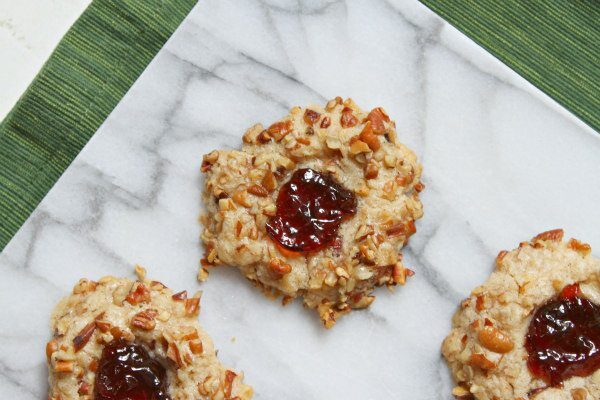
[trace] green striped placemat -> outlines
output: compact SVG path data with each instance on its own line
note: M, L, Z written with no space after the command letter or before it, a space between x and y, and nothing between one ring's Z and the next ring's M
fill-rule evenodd
M5 246L102 123L189 12L197 0L94 0L64 37L26 92L0 125L0 250Z
M90 138L194 5L197 0L95 0L68 32L29 88L0 126L0 250L4 247ZM595 129L600 129L600 73L598 57L600 53L600 0L420 0L527 79L547 93Z
M596 130L600 130L600 0L419 0L514 70L554 99Z

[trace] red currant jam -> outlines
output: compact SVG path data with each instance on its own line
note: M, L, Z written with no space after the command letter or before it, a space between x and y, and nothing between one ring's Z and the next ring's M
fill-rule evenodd
M94 400L170 400L167 391L167 378L165 368L157 361L152 358L144 347L136 344L128 343L122 339L115 339L104 347L97 369L94 390Z
M270 218L266 225L267 232L275 241L288 250L299 252L306 252L317 251L327 247L336 239L338 228L343 221L356 213L356 199L354 193L344 188L329 174L323 174L311 169L300 169L295 172L287 183L282 186L276 202L277 210L276 215Z
M565 380L574 376L586 377L590 375L600 367L600 306L580 296L579 285L574 284L565 287L560 295L540 307L534 314L526 336L525 347L528 352L528 367L532 374L552 386L558 385Z

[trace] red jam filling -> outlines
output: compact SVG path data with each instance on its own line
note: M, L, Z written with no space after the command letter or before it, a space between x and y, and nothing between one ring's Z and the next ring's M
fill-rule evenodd
M590 375L600 367L600 306L581 296L578 283L564 287L560 295L540 307L535 313L531 322L526 336L525 347L529 355L527 364L532 374L552 386L560 385L564 380L574 376L586 377Z
M298 252L310 252L324 249L335 241L339 227L342 222L356 213L356 199L354 193L345 189L328 174L323 174L311 169L300 169L295 172L287 183L282 186L276 202L277 210L276 215L270 218L266 225L266 229L270 237L286 249Z
M104 347L97 369L94 390L94 400L170 400L167 391L167 378L165 369L158 361L153 359L145 348L136 344L128 343L122 339L115 339Z

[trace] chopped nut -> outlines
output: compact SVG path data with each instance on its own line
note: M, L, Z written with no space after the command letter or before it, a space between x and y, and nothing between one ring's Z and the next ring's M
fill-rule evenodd
M374 229L372 225L360 225L354 237L355 241L359 242L363 240L368 236L374 234Z
M172 299L176 301L182 301L186 299L187 299L187 291L185 290L180 292L179 292L172 295Z
M238 204L243 206L247 208L251 207L252 204L250 202L247 195L247 191L245 190L239 190L233 194L232 199Z
M320 117L320 113L317 112L306 108L303 118L306 123L307 124L311 126L316 122L317 122Z
M272 279L276 279L277 280L281 279L285 275L291 272L292 268L289 264L285 264L281 259L277 258L272 258L269 263L267 270Z
M246 190L250 193L255 195L259 197L264 197L268 196L269 193L267 189L262 186L256 185L252 185Z
M495 368L496 366L493 362L486 358L483 354L475 353L471 355L469 361L466 363L469 365L481 368L481 369L488 370Z
M169 358L174 363L177 368L183 367L185 365L178 348L174 342L170 341L168 342L167 353L167 358Z
M591 252L591 247L589 244L583 243L577 240L577 239L571 238L568 243L568 247L578 252L583 256L588 256Z
M587 390L584 388L576 388L571 390L571 393L573 400L586 400L587 398Z
M190 351L194 354L202 354L203 352L203 344L201 340L194 340L189 342Z
M341 105L343 103L342 98L338 96L334 99L330 100L326 105L326 107L325 107L327 111L332 111L337 105Z
M476 296L476 303L475 307L478 312L480 312L484 310L485 308L485 296L482 294Z
M407 237L411 235L416 232L416 228L412 220L405 223L401 222L395 223L390 226L386 231L386 234L390 237L401 235L405 235Z
M255 124L246 131L243 136L243 142L248 144L255 143L259 134L263 131L263 126L260 124Z
M547 231L539 234L532 239L532 242L549 240L547 241L561 241L565 232L561 229L556 229L554 230Z
M356 194L363 197L368 195L370 191L370 189L365 185L363 185L356 190Z
M235 209L235 205L233 203L232 199L226 198L219 200L219 210L222 211L226 211Z
M383 187L383 192L382 197L392 201L395 199L396 195L396 185L395 181L392 180L385 183Z
M237 376L233 371L227 370L225 373L225 378L223 386L223 392L226 399L230 399L232 390L232 385L233 381L236 377Z
M271 141L271 137L267 131L268 130L264 130L260 133L259 133L256 139L258 143L265 144Z
M109 322L101 320L104 318L104 312L96 316L96 317L94 321L96 326L100 331L100 332L105 333L109 331L111 327L111 325Z
M273 124L267 128L267 133L272 137L278 142L280 141L287 135L292 131L292 121L287 120L285 121L280 121Z
M359 137L362 141L366 143L372 151L377 151L381 146L378 137L374 133L371 124L371 122L367 122L365 126L361 132Z
M202 293L198 292L193 297L185 300L185 311L186 315L191 316L196 316L199 314L200 304L200 298L201 294Z
M84 279L80 279L73 289L73 294L83 294L95 291L98 284L97 282L91 281L87 279L83 278Z
M362 295L357 299L355 300L353 306L357 309L362 309L366 308L372 304L375 299L375 296L362 296Z
M374 133L379 134L385 134L385 129L384 120L386 123L390 121L389 117L381 107L378 107L371 110L366 119L367 121L371 122L372 128Z
M133 285L128 295L126 296L125 301L129 302L130 304L135 305L144 302L150 301L150 292L146 286L142 282L136 281Z
M389 168L394 168L397 160L395 156L389 155L385 155L384 158L384 165Z
M355 155L360 153L369 152L371 151L370 147L364 142L360 140L356 140L351 143L350 147L349 152L351 155Z
M509 251L503 250L498 253L498 254L495 261L496 265L496 266L500 266L502 263L503 258L504 258L508 252Z
M90 393L91 386L86 382L84 381L80 383L78 390L78 394L81 395L86 395Z
M283 167L287 170L291 170L291 169L295 168L295 164L293 161L286 157L281 157L277 159L277 164Z
M393 282L400 285L404 285L406 283L407 271L401 263L396 263L393 268L392 274Z
M341 267L336 267L335 270L336 274L340 277L348 278L350 277L347 271Z
M57 360L54 367L55 372L62 373L70 373L74 371L74 365L73 361L67 361Z
M352 109L348 107L344 107L342 111L340 119L340 123L343 128L347 128L355 126L358 122L358 119L353 115L353 111Z
M478 339L481 344L486 348L491 351L502 354L509 352L513 349L514 345L510 337L496 328L492 326L484 326L478 333Z
M218 160L219 156L219 152L215 150L208 154L204 155L201 167L201 172L207 172L211 170L213 164Z
M146 309L148 310L137 312L139 313L135 314L131 321L131 326L136 328L149 331L155 329L156 323L154 320L157 314L157 310L153 309Z
M76 353L80 350L88 343L96 328L96 324L94 320L85 326L73 339L74 349Z
M136 275L140 281L144 281L147 273L145 268L138 264L136 264L134 268L135 270ZM161 285L164 287L164 285L160 284Z
M197 277L198 281L203 282L204 282L208 279L209 273L207 269L203 267L201 269L200 267Z
M458 400L473 400L474 398L472 394L466 389L460 386L455 386L452 391L452 395Z
M52 355L52 354L58 350L58 344L56 340L57 339L54 339L47 343L46 348L46 355L49 361Z
M325 116L321 122L320 127L321 128L325 129L328 128L331 124L331 120L327 115L326 118Z
M274 174L269 170L268 170L263 178L261 182L261 184L268 192L272 192L276 187L277 186L277 182Z
M378 176L379 168L375 162L373 161L375 160L370 160L368 164L365 167L364 171L364 175L365 179L369 180L370 179L374 179Z

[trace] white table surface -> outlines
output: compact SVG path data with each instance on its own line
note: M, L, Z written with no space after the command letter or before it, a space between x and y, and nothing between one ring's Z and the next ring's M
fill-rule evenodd
M107 274L133 276L133 263L142 263L152 277L177 290L204 290L200 321L214 339L223 363L245 372L247 382L255 387L256 399L451 399L449 375L438 351L458 302L489 275L497 251L511 248L541 231L557 227L592 244L596 256L600 247L600 179L600 138L559 106L416 1L316 1L301 7L293 1L239 1L204 0L195 8L0 256L0 398L43 399L46 391L45 342L49 339L48 316L53 306L83 276L95 279ZM244 129L257 121L266 124L285 114L291 106L324 101L337 95L350 96L364 108L382 105L397 122L400 140L414 148L424 165L424 217L405 251L405 261L417 274L393 294L380 289L372 308L347 315L330 331L323 330L315 314L294 303L286 308L267 300L232 269L215 270L204 285L195 280L198 262L203 252L199 239L201 155L215 148L239 147Z

